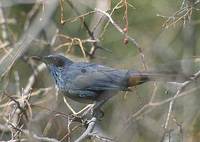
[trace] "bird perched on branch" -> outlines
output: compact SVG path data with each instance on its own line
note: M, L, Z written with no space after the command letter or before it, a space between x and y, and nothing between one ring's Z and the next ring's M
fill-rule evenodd
M43 57L32 57L45 63L57 86L62 93L72 99L79 102L90 103L94 101L103 103L113 96L119 91L128 91L130 87L134 86L139 85L148 81L158 80L163 79L170 81L175 80L178 74L157 73L149 72L143 72L121 69L117 69L105 66L98 64L82 62L74 62L67 58L61 55L51 55Z

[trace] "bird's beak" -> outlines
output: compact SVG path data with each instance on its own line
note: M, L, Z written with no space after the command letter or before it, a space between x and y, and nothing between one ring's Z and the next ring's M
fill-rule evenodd
M41 61L47 64L51 63L51 58L47 56L45 56L41 58Z
M37 61L42 61L42 57L36 56L31 56L30 58Z
M39 56L32 56L31 59L42 62L47 63L49 63L50 60L48 56L41 57Z

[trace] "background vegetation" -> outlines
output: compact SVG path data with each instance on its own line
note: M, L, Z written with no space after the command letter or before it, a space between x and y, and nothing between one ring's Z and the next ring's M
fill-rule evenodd
M63 96L58 94L53 82L46 69L45 65L34 61L29 58L31 56L43 56L51 54L62 53L67 57L75 61L82 61L99 63L117 68L122 68L143 71L148 70L171 71L188 75L193 75L189 80L185 80L181 82L176 81L172 83L162 82L151 82L132 88L132 91L127 93L121 92L105 104L103 108L105 115L102 120L95 121L94 129L87 134L87 140L91 141L150 142L198 142L200 138L200 129L199 125L200 115L199 107L200 107L199 85L200 67L199 61L200 45L200 31L199 0L158 0L70 0L1 0L0 3L0 141L78 141L88 127L81 122L72 120L72 113L63 98ZM78 103L66 98L71 107L77 111L81 110L86 105Z

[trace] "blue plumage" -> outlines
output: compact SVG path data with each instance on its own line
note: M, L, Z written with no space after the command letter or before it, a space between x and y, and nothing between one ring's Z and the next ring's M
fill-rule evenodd
M83 102L79 99L94 100L98 99L101 94L108 92L113 92L122 90L126 90L128 86L127 83L127 78L128 70L121 70L112 68L97 64L83 62L75 63L61 55L50 55L48 56L43 58L43 60L47 65L48 69L53 77L54 80L60 91L64 93L66 95L71 98L79 101Z
M50 56L43 57L41 61L45 62L56 84L61 92L71 98L77 101L82 102L89 101L87 100L93 101L97 101L108 97L109 98L114 94L115 94L119 91L123 91L128 90L128 87L135 86L141 84L150 80L154 80L157 78L162 78L164 74L159 74L147 72L138 72L120 69L117 69L97 64L92 63L80 62L76 63L60 55L48 55ZM174 75L169 75L165 78L174 78Z

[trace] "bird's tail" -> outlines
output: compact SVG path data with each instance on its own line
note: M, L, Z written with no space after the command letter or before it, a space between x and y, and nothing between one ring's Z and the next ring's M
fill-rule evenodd
M159 81L176 82L182 82L189 79L189 77L183 74L178 73L164 72L138 72L130 71L128 74L128 85L129 87L138 85L144 83L148 81Z

